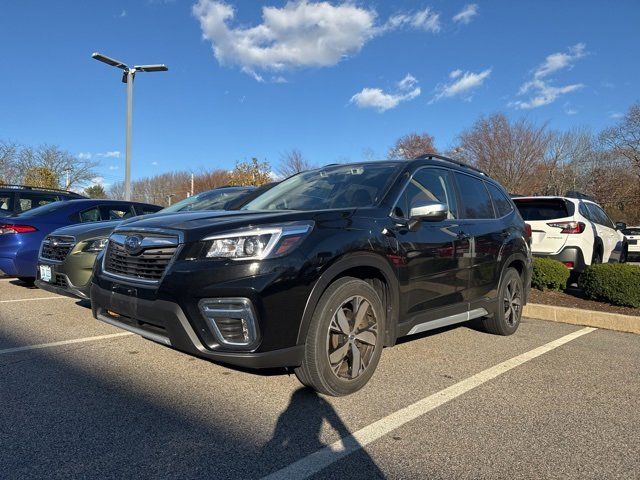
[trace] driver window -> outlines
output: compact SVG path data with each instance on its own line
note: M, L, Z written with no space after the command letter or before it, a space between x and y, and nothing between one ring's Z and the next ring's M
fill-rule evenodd
M456 201L449 174L446 170L431 168L423 168L414 173L409 183L400 197L393 211L395 216L402 218L409 218L411 208L430 203L442 203L448 206L448 219L457 219L457 208Z

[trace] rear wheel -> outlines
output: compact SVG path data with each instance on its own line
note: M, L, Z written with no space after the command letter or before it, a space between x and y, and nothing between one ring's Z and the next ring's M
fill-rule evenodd
M314 312L307 336L303 361L301 366L295 369L295 374L302 383L323 394L338 396L354 393L365 385L374 373L380 358L383 346L383 334L385 330L385 317L382 303L374 288L363 280L346 277L333 282L322 296Z
M622 251L621 253L619 262L622 263L626 263L628 258L628 247L624 246Z
M500 283L498 295L498 300L494 314L492 316L483 318L482 323L485 330L490 333L500 335L512 335L517 329L521 320L524 295L523 283L520 274L513 268L507 268L503 274Z
M601 264L603 259L603 256L601 251L597 248L594 251L591 264Z

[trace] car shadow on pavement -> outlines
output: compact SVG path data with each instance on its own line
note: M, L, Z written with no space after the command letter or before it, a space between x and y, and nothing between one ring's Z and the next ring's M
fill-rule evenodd
M269 395L259 377L246 393L254 398L237 397L237 385L222 381L205 387L196 379L205 372L195 373L193 382L162 375L163 367L152 363L138 363L107 357L108 344L122 341L110 340L97 345L79 345L0 355L0 478L190 478L243 479L258 478L278 470L324 447L321 436L323 422L328 422L342 438L351 433L327 400L306 389L294 391L283 413L275 406L260 408L255 396ZM349 457L348 464L355 458L370 478L383 477L374 462L362 450ZM24 342L0 327L3 349L23 346Z

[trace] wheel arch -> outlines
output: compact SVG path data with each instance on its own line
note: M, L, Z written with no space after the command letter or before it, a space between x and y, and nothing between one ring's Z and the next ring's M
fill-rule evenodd
M314 311L322 295L331 284L336 280L343 277L350 276L367 281L381 294L381 300L386 309L385 346L390 346L394 344L396 339L396 332L399 315L399 295L398 282L396 274L385 258L378 254L366 252L360 252L346 255L335 262L324 271L316 282L307 300L304 310L297 338L297 345L304 344Z

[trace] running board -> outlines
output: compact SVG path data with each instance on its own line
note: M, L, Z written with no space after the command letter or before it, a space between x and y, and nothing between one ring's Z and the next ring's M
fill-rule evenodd
M459 323L461 323L487 315L489 313L483 308L478 308L476 309L462 313L415 325L406 335L411 335L435 329Z

